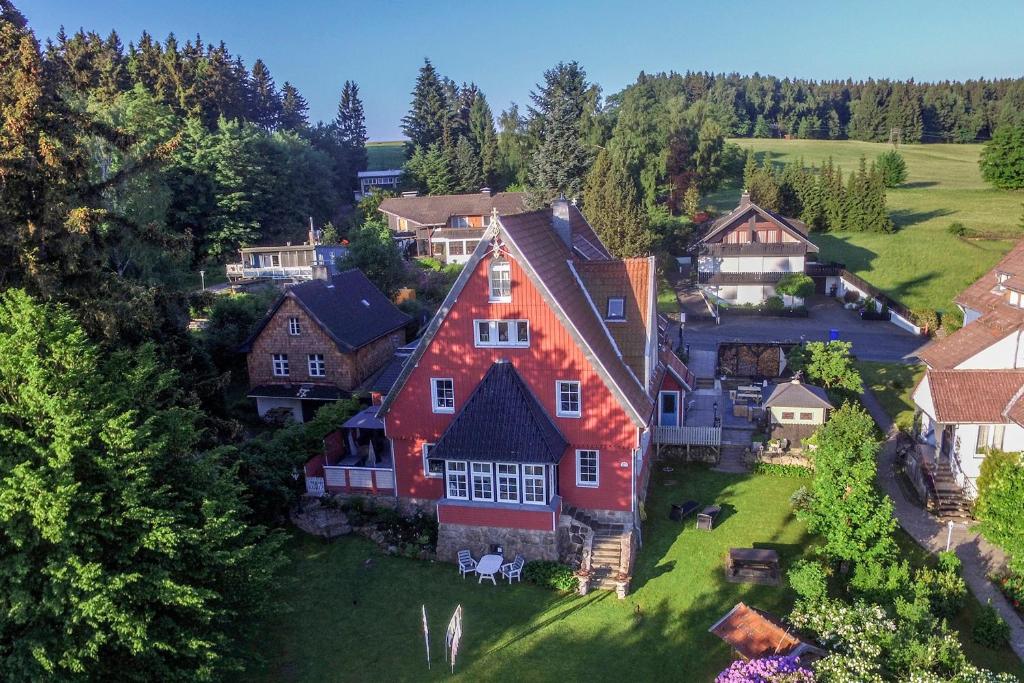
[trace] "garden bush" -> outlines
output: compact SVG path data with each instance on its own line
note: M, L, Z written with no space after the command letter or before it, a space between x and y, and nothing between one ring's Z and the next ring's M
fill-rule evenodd
M765 300L764 307L766 311L781 311L786 308L783 299L779 296L771 296Z
M523 570L523 578L527 581L536 585L546 587L565 592L574 591L577 586L577 579L572 570L569 566L558 562L542 560L527 562Z
M999 648L1008 641L1010 633L1009 627L990 602L983 606L973 629L972 636L975 642L993 649Z
M1018 574L1010 573L998 579L999 588L1016 609L1019 611L1024 603L1024 576Z
M810 560L799 560L787 573L787 577L792 588L800 597L810 601L816 601L824 598L827 592L828 570L818 562Z
M963 608L967 593L967 588L964 580L960 575L960 562L954 553L940 553L939 566L934 569L926 567L918 570L915 575L916 583L927 597L932 613L941 618L951 619L959 613Z
M813 469L809 467L800 465L758 462L754 468L754 472L758 474L774 476L795 477L807 477L813 475Z

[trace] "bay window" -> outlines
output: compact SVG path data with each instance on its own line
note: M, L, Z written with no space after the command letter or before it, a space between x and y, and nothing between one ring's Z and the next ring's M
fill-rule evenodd
M469 499L469 492L467 470L467 462L463 461L447 461L445 464L446 469L447 497L455 499Z
M523 492L523 502L527 504L544 504L547 502L546 491L546 478L545 467L541 465L522 465Z
M472 476L472 496L473 500L479 500L490 501L494 499L493 479L492 464L488 462L475 462L471 464Z
M498 502L519 503L519 476L518 465L506 463L497 463L497 498Z

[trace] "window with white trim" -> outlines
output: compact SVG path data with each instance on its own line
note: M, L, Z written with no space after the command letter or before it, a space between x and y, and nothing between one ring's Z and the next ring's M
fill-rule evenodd
M518 465L509 463L497 463L497 502L515 503L519 503L519 469Z
M558 417L580 417L581 409L580 382L576 381L556 381L556 413Z
M599 484L599 473L598 469L599 453L597 450L576 450L576 482L577 486L586 487L597 487Z
M489 300L492 302L511 302L511 290L510 265L508 261L503 259L496 259L491 262L489 273Z
M473 500L494 501L493 475L492 463L488 462L471 462L472 496Z
M429 457L430 451L434 448L434 443L424 443L422 447L422 452L424 475L429 478L440 478L444 476L445 470L445 465L444 460L432 458Z
M474 320L475 344L478 347L529 347L529 320Z
M609 297L607 303L606 320L617 321L625 320L624 309L624 297Z
M529 465L523 464L522 469L523 491L523 502L527 504L547 504L546 489L546 479L545 466L541 465Z
M308 373L310 377L326 377L326 366L323 354L308 354Z
M445 465L446 471L446 485L447 497L455 499L469 499L468 472L467 462L463 461L446 461Z
M289 376L289 362L287 354L272 354L272 372L274 376L283 377Z
M431 395L433 412L438 413L454 413L454 391L453 380L449 378L431 378Z
M289 335L294 336L298 336L301 332L301 328L300 321L298 317L290 317L288 323Z
M452 228L466 228L470 227L469 216L453 216L451 219L451 224L450 224Z

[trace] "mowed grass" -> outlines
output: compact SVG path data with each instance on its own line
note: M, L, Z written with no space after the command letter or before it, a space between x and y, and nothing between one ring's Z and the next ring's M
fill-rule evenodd
M651 484L643 546L637 562L632 594L622 602L609 592L565 596L526 584L492 586L459 577L454 565L387 557L362 538L344 538L329 544L296 534L287 550L293 558L280 596L289 608L262 625L253 648L267 661L247 678L262 681L370 681L453 680L606 681L709 681L732 660L729 648L706 630L740 600L780 615L788 612L794 597L788 588L725 583L722 563L729 547L770 547L779 550L783 572L810 549L805 527L790 513L789 496L807 480L797 478L728 475L694 467L678 467L671 473L656 472ZM669 504L692 499L724 506L713 532L695 531L692 518L681 524L667 519ZM443 633L454 608L461 604L464 611L464 641L453 678L443 661ZM427 669L420 613L425 604L430 627L432 669Z
M995 190L982 181L978 165L982 145L929 144L900 146L899 151L907 162L908 180L903 186L887 191L888 206L898 231L893 234L853 233L826 233L811 236L821 249L820 259L843 262L848 269L885 291L910 309L927 308L942 311L952 310L954 296L992 267L1023 233L1020 225L1024 193ZM857 168L861 155L870 161L892 147L888 144L841 141L760 139L738 139L731 141L780 163L802 158L809 165L821 165L830 155L846 174ZM952 222L961 222L968 228L1006 238L990 240L965 240L949 234L948 227ZM729 210L737 204L739 187L717 192L708 200L718 210Z
M915 364L890 363L867 361L857 361L856 366L862 377L865 388L872 391L888 415L897 424L908 428L912 425L915 409L912 397L913 390L924 374L926 366Z
M400 169L404 166L406 160L404 149L404 143L400 141L388 141L384 142L367 142L368 170L375 171L383 170Z

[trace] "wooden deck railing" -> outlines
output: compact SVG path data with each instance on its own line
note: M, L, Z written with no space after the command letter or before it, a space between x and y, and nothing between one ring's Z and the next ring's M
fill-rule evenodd
M378 468L335 466L323 466L324 482L327 489L332 490L340 489L345 492L356 490L375 494L380 493L388 494L394 492L395 483L393 470L389 468Z
M710 446L719 447L721 443L722 427L694 426L673 427L660 425L655 427L654 440L656 444Z

